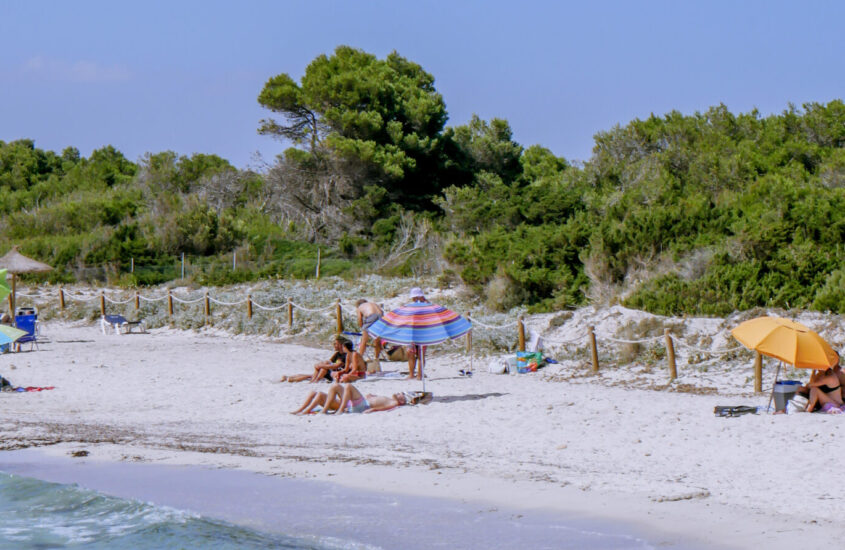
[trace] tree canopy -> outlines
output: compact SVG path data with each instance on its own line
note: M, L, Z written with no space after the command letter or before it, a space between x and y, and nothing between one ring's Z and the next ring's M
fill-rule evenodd
M383 188L390 200L406 203L414 207L426 206L442 185L438 178L442 142L441 136L447 116L444 100L434 87L434 78L418 65L393 52L382 60L360 50L341 45L331 56L320 55L308 65L299 84L287 74L280 74L268 80L258 97L259 104L283 117L281 121L270 118L261 121L259 132L290 140L295 146L302 147L312 155L311 160L288 153L286 162L300 164L310 170L320 169L330 160L333 171L345 167L351 178L351 189L344 190L354 199L364 196L364 182Z
M286 73L269 78L258 101L273 114L260 123L259 131L289 142L265 173L238 170L217 155L150 152L134 163L110 145L96 150L87 158L72 146L59 153L41 150L25 138L0 145L0 245L20 244L23 252L59 267L47 277L71 281L85 264L109 265L115 274L132 259L165 267L182 253L209 263L201 282L222 282L268 276L305 276L314 271L317 245L325 261L322 273L442 274L444 285L456 279L500 309L522 304L539 311L589 303L621 303L659 313L721 314L758 306L802 307L845 312L845 109L842 99L787 107L781 114L733 113L724 105L687 115L674 111L628 122L596 133L591 159L572 165L541 144L524 146L516 141L507 119L472 117L465 125L446 126L448 113L431 74L394 52L384 58L342 45L331 54L315 57L298 83ZM163 267L155 276L134 275L121 279L128 284L162 281L170 276ZM233 253L261 267L237 272L225 268Z

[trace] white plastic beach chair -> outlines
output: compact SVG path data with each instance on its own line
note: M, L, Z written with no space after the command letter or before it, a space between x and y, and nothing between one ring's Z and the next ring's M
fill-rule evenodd
M146 333L145 325L143 320L130 321L120 315L103 315L101 319L101 329L103 334L107 334L109 329L113 329L116 334L125 334L131 332L134 327L138 327L141 333Z

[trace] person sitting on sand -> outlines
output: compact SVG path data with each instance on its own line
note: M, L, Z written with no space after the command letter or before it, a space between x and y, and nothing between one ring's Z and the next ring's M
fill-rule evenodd
M431 400L431 393L412 394L406 393L397 393L390 396L383 396L372 394L363 395L360 391L351 384L342 385L334 384L327 393L311 391L302 406L290 414L310 414L320 407L320 412L327 414L331 411L341 415L345 412L366 413L391 410L400 406L424 403Z
M845 371L841 370L840 357L839 353L837 353L837 359L836 364L831 367L834 373L837 377L840 383L841 387L845 388ZM843 390L843 401L845 401L845 390Z
M360 352L355 351L351 342L347 341L343 343L344 352L346 355L346 363L344 368L336 371L331 375L336 382L345 383L353 382L365 378L367 373L367 366Z
M834 414L845 412L845 407L842 396L842 388L840 380L832 367L823 372L817 369L812 376L808 384L809 392L809 400L806 411L811 412L815 409L817 405L821 405L821 411Z
M346 368L347 356L344 346L345 342L351 344L347 339L341 336L337 336L333 342L334 353L329 360L320 362L315 365L313 374L301 374L281 377L281 382L300 382L304 381L317 382L321 380L332 381L331 373Z
M358 325L362 333L359 349L361 356L365 354L369 339L369 335L368 331L369 327L381 318L384 313L381 307L376 304L365 299L361 299L356 302L357 319ZM375 338L373 347L375 359L379 359L381 351L381 339Z

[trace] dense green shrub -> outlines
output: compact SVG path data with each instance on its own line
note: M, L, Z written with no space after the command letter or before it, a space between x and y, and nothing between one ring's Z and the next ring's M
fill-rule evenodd
M226 284L278 277L314 278L319 250L322 275L352 276L376 268L383 274L408 276L442 268L457 277L499 309L522 305L546 311L602 299L665 314L725 314L734 310L773 306L845 311L845 105L841 100L789 108L781 114L763 117L757 112L734 114L722 105L688 116L674 111L598 132L590 161L574 166L540 145L524 148L514 141L507 120L473 118L468 125L444 129L446 110L429 74L396 53L384 60L344 47L331 57L322 57L300 84L281 74L266 85L261 102L280 114L296 113L297 105L326 118L298 127L264 120L267 134L296 130L302 149L288 149L274 169L264 174L238 170L216 155L149 153L136 165L109 145L84 158L71 146L59 154L38 149L30 139L0 144L0 250L17 243L23 253L54 265L56 270L42 277L55 281L74 281L98 266L104 276L125 285L154 284L182 276L178 265L183 253L192 268L187 276L204 284ZM366 102L368 92L380 90L392 98L400 88L411 94L393 106ZM331 71L366 77L350 89L338 88ZM337 109L319 101L328 92L344 94ZM415 128L412 114L419 108L425 127ZM379 80L382 73L402 86L394 89ZM298 90L308 97L288 97Z

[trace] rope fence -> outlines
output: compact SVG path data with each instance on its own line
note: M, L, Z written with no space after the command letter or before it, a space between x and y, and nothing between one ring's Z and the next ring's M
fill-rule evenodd
M134 302L135 311L140 309L140 302L154 303L166 300L168 318L174 316L174 302L186 305L204 302L205 323L211 324L211 304L226 307L246 306L247 318L252 319L254 308L268 312L286 310L288 328L292 328L294 323L294 309L305 313L322 313L333 309L338 335L344 331L343 310L354 311L355 305L344 304L339 300L323 307L311 308L296 303L289 299L283 304L274 306L264 305L254 301L251 295L236 301L228 301L210 296L208 292L197 298L179 297L170 291L160 296L145 296L136 291L133 295L125 299L107 296L104 290L96 294L72 293L60 287L58 291L60 310L64 312L67 299L78 302L88 302L99 299L101 315L106 315L106 303L121 305ZM663 335L634 339L623 339L604 334L597 334L593 326L588 326L586 334L563 340L556 340L543 337L543 343L557 347L576 345L585 345L589 351L592 371L597 374L600 369L598 350L599 342L621 345L653 344L662 340L666 349L666 357L670 380L678 378L674 345L699 354L716 357L746 349L742 346L718 349L705 349L697 347L670 333L666 327ZM467 354L472 354L472 345L473 332L484 331L503 331L516 329L518 351L525 351L526 347L524 316L520 315L516 321L499 325L489 324L472 318L469 312L465 317L472 322L473 328L465 336L465 349ZM762 357L757 352L754 363L756 392L762 392ZM43 293L30 294L18 293L18 297L46 300L53 299L56 295ZM11 308L11 295L9 300Z

